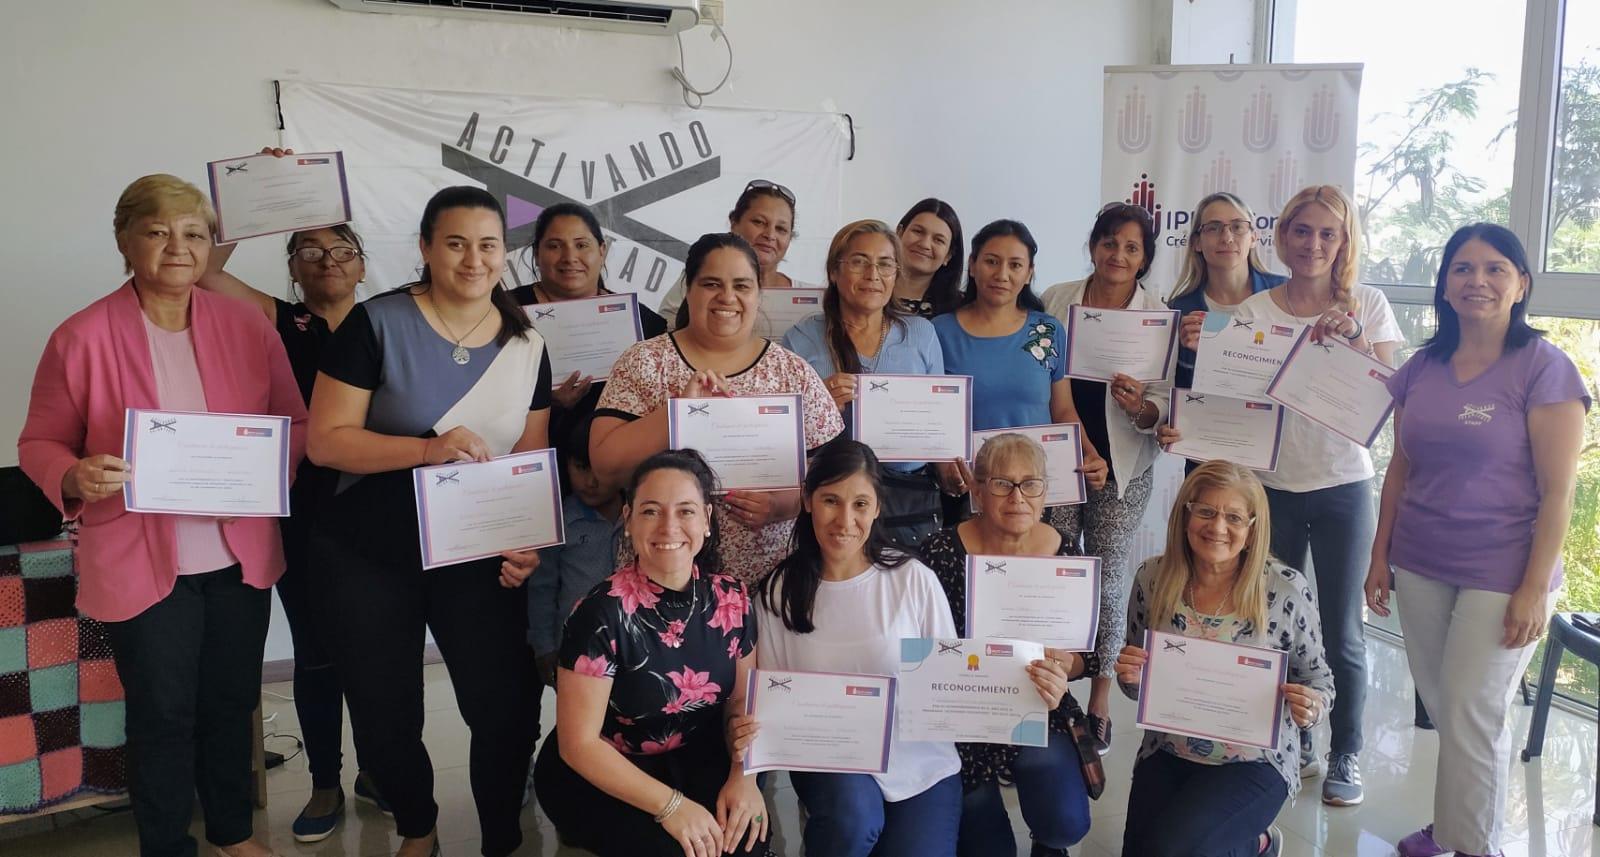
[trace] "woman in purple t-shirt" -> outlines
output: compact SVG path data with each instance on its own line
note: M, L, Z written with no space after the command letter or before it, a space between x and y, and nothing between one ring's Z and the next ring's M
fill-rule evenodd
M1379 615L1389 616L1390 581L1401 595L1399 610L1409 664L1419 694L1437 724L1440 742L1433 821L1398 844L1402 857L1499 854L1511 739L1506 721L1511 695L1545 629L1561 576L1561 544L1572 510L1575 476L1589 396L1574 363L1524 318L1532 283L1524 249L1509 229L1481 222L1456 231L1444 249L1433 302L1438 321L1437 333L1388 382L1394 398L1395 451L1383 485L1377 534L1365 588L1368 605Z

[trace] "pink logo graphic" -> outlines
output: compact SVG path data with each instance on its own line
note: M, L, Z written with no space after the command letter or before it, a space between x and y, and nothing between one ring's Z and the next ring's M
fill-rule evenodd
M785 405L771 405L767 406L758 406L758 414L763 415L785 415L789 413L789 406Z
M1133 184L1133 189L1129 197L1124 201L1128 204L1144 208L1151 216L1155 235L1160 236L1162 217L1162 209L1156 198L1155 190L1156 186L1154 182L1150 181L1148 173L1142 173L1139 180Z
M1079 568L1072 568L1058 567L1056 570L1056 576L1060 577L1075 578L1086 578L1086 570Z
M1231 160L1224 152L1220 152L1211 163L1202 181L1202 192L1207 195L1220 191L1226 191L1232 193L1238 193L1238 181L1232 176L1231 167Z
M1071 433L1051 433L1042 435L1041 434L1040 441L1042 443L1055 442L1068 440L1072 438Z
M325 165L330 163L330 159L326 158L299 158L297 161L297 165Z
M1279 159L1269 177L1269 197L1273 210L1281 210L1292 195L1300 189L1299 165L1294 153L1286 151Z
M815 305L819 303L818 297L813 296L793 296L791 299L791 305Z
M1274 407L1271 404L1262 402L1246 402L1245 405L1246 409L1264 410L1269 411Z
M627 309L627 302L620 302L618 303L609 303L599 305L598 312L603 314L613 312L623 311Z
M1267 659L1241 655L1236 658L1239 665L1264 669L1271 669L1272 665L1271 661Z
M880 696L881 688L870 686L850 686L846 685L845 690L845 696L868 697L876 697Z
M274 434L272 428L268 427L255 427L237 426L236 431L236 437L270 437Z
M985 652L986 656L995 657L1014 657L1013 646L1010 644L1000 644L990 643L985 645Z
M1154 318L1152 319L1143 319L1141 322L1142 326L1167 326L1170 320L1166 318Z
M1274 335L1285 336L1293 336L1293 331L1292 327L1283 325L1271 325L1271 331Z
M1198 153L1209 147L1212 139L1212 116L1206 109L1206 97L1197 85L1186 98L1186 104L1180 111L1179 144L1182 149L1192 154Z
M1334 96L1329 86L1322 86L1313 94L1310 105L1306 108L1303 138L1307 149L1319 153L1327 152L1337 143L1339 136L1338 123L1341 115L1334 110Z
M1278 134L1279 118L1272 108L1272 96L1263 85L1252 98L1250 103L1244 111L1242 141L1247 150L1257 154L1265 153L1276 144Z
M960 392L960 387L957 385L931 385L931 392L938 393L954 394Z
M1374 378L1380 381L1386 382L1390 376L1382 373L1375 369L1370 369L1369 372L1370 377Z
M528 473L537 473L543 470L543 462L536 462L513 466L512 475L522 475Z
M1136 85L1124 99L1123 106L1117 110L1117 141L1120 149L1126 153L1135 154L1145 151L1153 140L1151 116L1148 111L1144 96Z

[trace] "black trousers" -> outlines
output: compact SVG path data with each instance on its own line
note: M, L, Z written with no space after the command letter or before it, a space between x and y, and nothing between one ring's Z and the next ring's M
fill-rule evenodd
M262 660L271 607L270 592L245 585L238 565L214 572L178 577L170 595L130 620L106 623L114 658L125 692L126 728L129 788L142 857L194 857L198 846L188 832L197 792L203 810L206 839L214 845L231 846L252 837L251 770L251 719L260 699Z
M425 630L431 630L449 672L460 712L470 730L470 779L482 834L482 853L491 857L509 854L521 844L521 802L537 731L540 687L526 641L526 596L522 589L504 589L498 583L500 559L493 558L424 572L418 563L383 562L353 548L339 533L318 529L312 535L315 604L322 612L324 638L332 648L355 732L372 752L361 762L394 812L397 831L402 837L423 837L435 828L439 810L433 798L433 768L422 738L424 718L423 669Z
M557 734L553 729L542 746L535 770L535 786L540 805L564 842L595 853L601 857L682 857L683 847L655 822L652 815L602 792L576 772L560 756ZM715 729L704 729L688 737L682 747L664 754L627 756L628 760L654 778L682 792L686 801L694 801L715 815L716 799L728 776L731 763L725 745ZM767 843L757 843L753 849L745 850L742 839L735 855L764 855Z

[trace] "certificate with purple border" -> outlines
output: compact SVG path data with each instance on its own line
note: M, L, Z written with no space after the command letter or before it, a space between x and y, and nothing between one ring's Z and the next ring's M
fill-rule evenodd
M1067 319L1067 341L1066 372L1068 376L1091 380L1108 381L1116 374L1124 374L1142 382L1167 380L1172 369L1179 324L1180 313L1175 310L1124 310L1095 308L1077 304L1072 306Z
M455 463L414 468L413 477L423 568L430 569L498 555L504 551L540 548L564 543L564 522L557 460L553 448L501 456L486 462Z
M856 396L852 409L852 435L854 439L871 447L881 462L914 462L968 460L972 457L972 377L964 375L921 375L866 374L857 376Z
M1364 447L1370 447L1384 427L1395 405L1386 383L1396 370L1378 359L1335 338L1325 338L1319 343L1310 342L1310 328L1305 328L1267 389L1266 396L1331 431Z
M758 334L777 342L798 322L823 311L823 298L826 290L819 288L770 288L761 290L760 303L761 313L755 329Z
M966 633L972 637L1005 637L1025 640L1075 652L1094 651L1098 628L1101 560L1097 557L1052 556L1048 557L968 555L966 565Z
M1167 450L1197 462L1222 459L1256 470L1274 471L1281 448L1285 408L1279 403L1198 393L1191 390L1175 388L1170 392L1169 423L1182 434L1182 439Z
M1287 679L1287 653L1274 650L1147 630L1144 643L1147 656L1140 680L1137 726L1145 729L1272 750L1277 750L1283 701L1281 686Z
M622 352L644 338L636 294L623 293L529 305L524 307L533 325L545 342L549 356L553 382L559 385L575 371L597 382L607 380L613 365Z
M693 448L703 455L718 478L719 490L781 490L799 488L804 482L806 449L804 440L802 401L798 395L692 398L670 398L668 404L670 449Z
M290 418L270 415L162 411L127 408L122 456L132 467L131 479L122 488L127 511L215 517L285 517L289 515L289 476Z
M1081 470L1083 459L1080 426L1077 422L986 430L974 432L972 447L974 456L988 438L1005 433L1021 434L1038 442L1045 451L1047 484L1045 498L1045 507L1086 503L1086 480ZM975 512L984 492L975 491L971 496Z
M217 216L217 242L226 244L257 236L327 227L350 221L351 212L342 151L291 154L279 157L264 153L207 163L211 199Z
M779 770L833 773L884 774L888 768L892 734L897 679L886 676L756 669L751 671L745 711L760 723L759 733L747 749L743 766L746 773Z

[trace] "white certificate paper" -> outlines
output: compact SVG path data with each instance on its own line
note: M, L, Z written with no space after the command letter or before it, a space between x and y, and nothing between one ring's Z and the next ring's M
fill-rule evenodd
M289 515L289 452L291 421L289 417L147 410L126 409L123 458L130 463L133 474L122 490L127 511L218 517L283 517Z
M1048 710L1025 669L1030 662L1044 657L1042 644L1013 639L989 638L956 639L902 638L896 723L900 741L958 741L1046 747Z
M968 555L966 570L966 633L973 637L1001 637L1021 639L1075 652L1094 651L1098 628L1101 559L1094 557L1043 557Z
M752 669L745 711L759 722L760 732L747 749L743 767L746 774L772 770L879 774L887 772L895 706L896 682L894 677Z
M704 456L719 480L721 490L780 490L800 487L804 480L806 450L802 421L802 404L799 395L695 398L673 398L669 400L669 447L675 449L694 448Z
M1180 313L1175 310L1124 310L1093 308L1080 304L1072 306L1068 317L1066 375L1093 380L1108 381L1116 374L1125 374L1141 382L1166 380L1176 345Z
M486 462L456 463L415 468L413 473L423 565L427 569L498 555L504 551L540 548L564 542L564 527L556 454L551 448L502 456Z
M761 290L761 317L755 329L757 334L776 341L781 339L796 323L812 315L822 312L824 289L814 288L772 288Z
M1363 447L1371 447L1395 406L1385 383L1396 371L1385 363L1334 338L1313 345L1309 338L1310 328L1305 328L1267 391L1267 397Z
M552 378L558 384L575 372L598 381L607 379L614 363L624 350L642 339L643 335L636 294L625 293L530 305L525 308L533 325L544 340L550 357Z
M1304 325L1280 325L1257 319L1240 319L1226 313L1206 313L1198 344L1192 386L1193 392L1251 399L1264 399L1267 388L1303 329Z
M230 243L257 236L325 227L348 222L351 217L342 151L295 154L278 157L260 154L207 163L212 201L218 219L218 243Z
M1147 630L1145 644L1147 659L1141 677L1137 722L1139 727L1179 735L1276 750L1282 702L1280 686L1287 680L1287 656L1284 652Z
M881 462L914 462L968 460L972 455L972 377L963 375L905 375L873 374L858 376L856 397L852 411L852 437L873 449Z
M1175 388L1171 392L1169 418L1171 425L1181 433L1183 439L1169 447L1169 451L1198 462L1221 458L1255 470L1275 471L1281 446L1284 416L1284 407L1276 402L1229 397Z
M1045 498L1046 507L1086 503L1086 480L1080 469L1083 462L1079 423L1062 423L1058 424L1018 427L973 432L972 448L974 456L987 439L1000 434L1009 433L1021 434L1038 442L1045 451L1047 484ZM976 491L971 494L975 510L985 493Z

